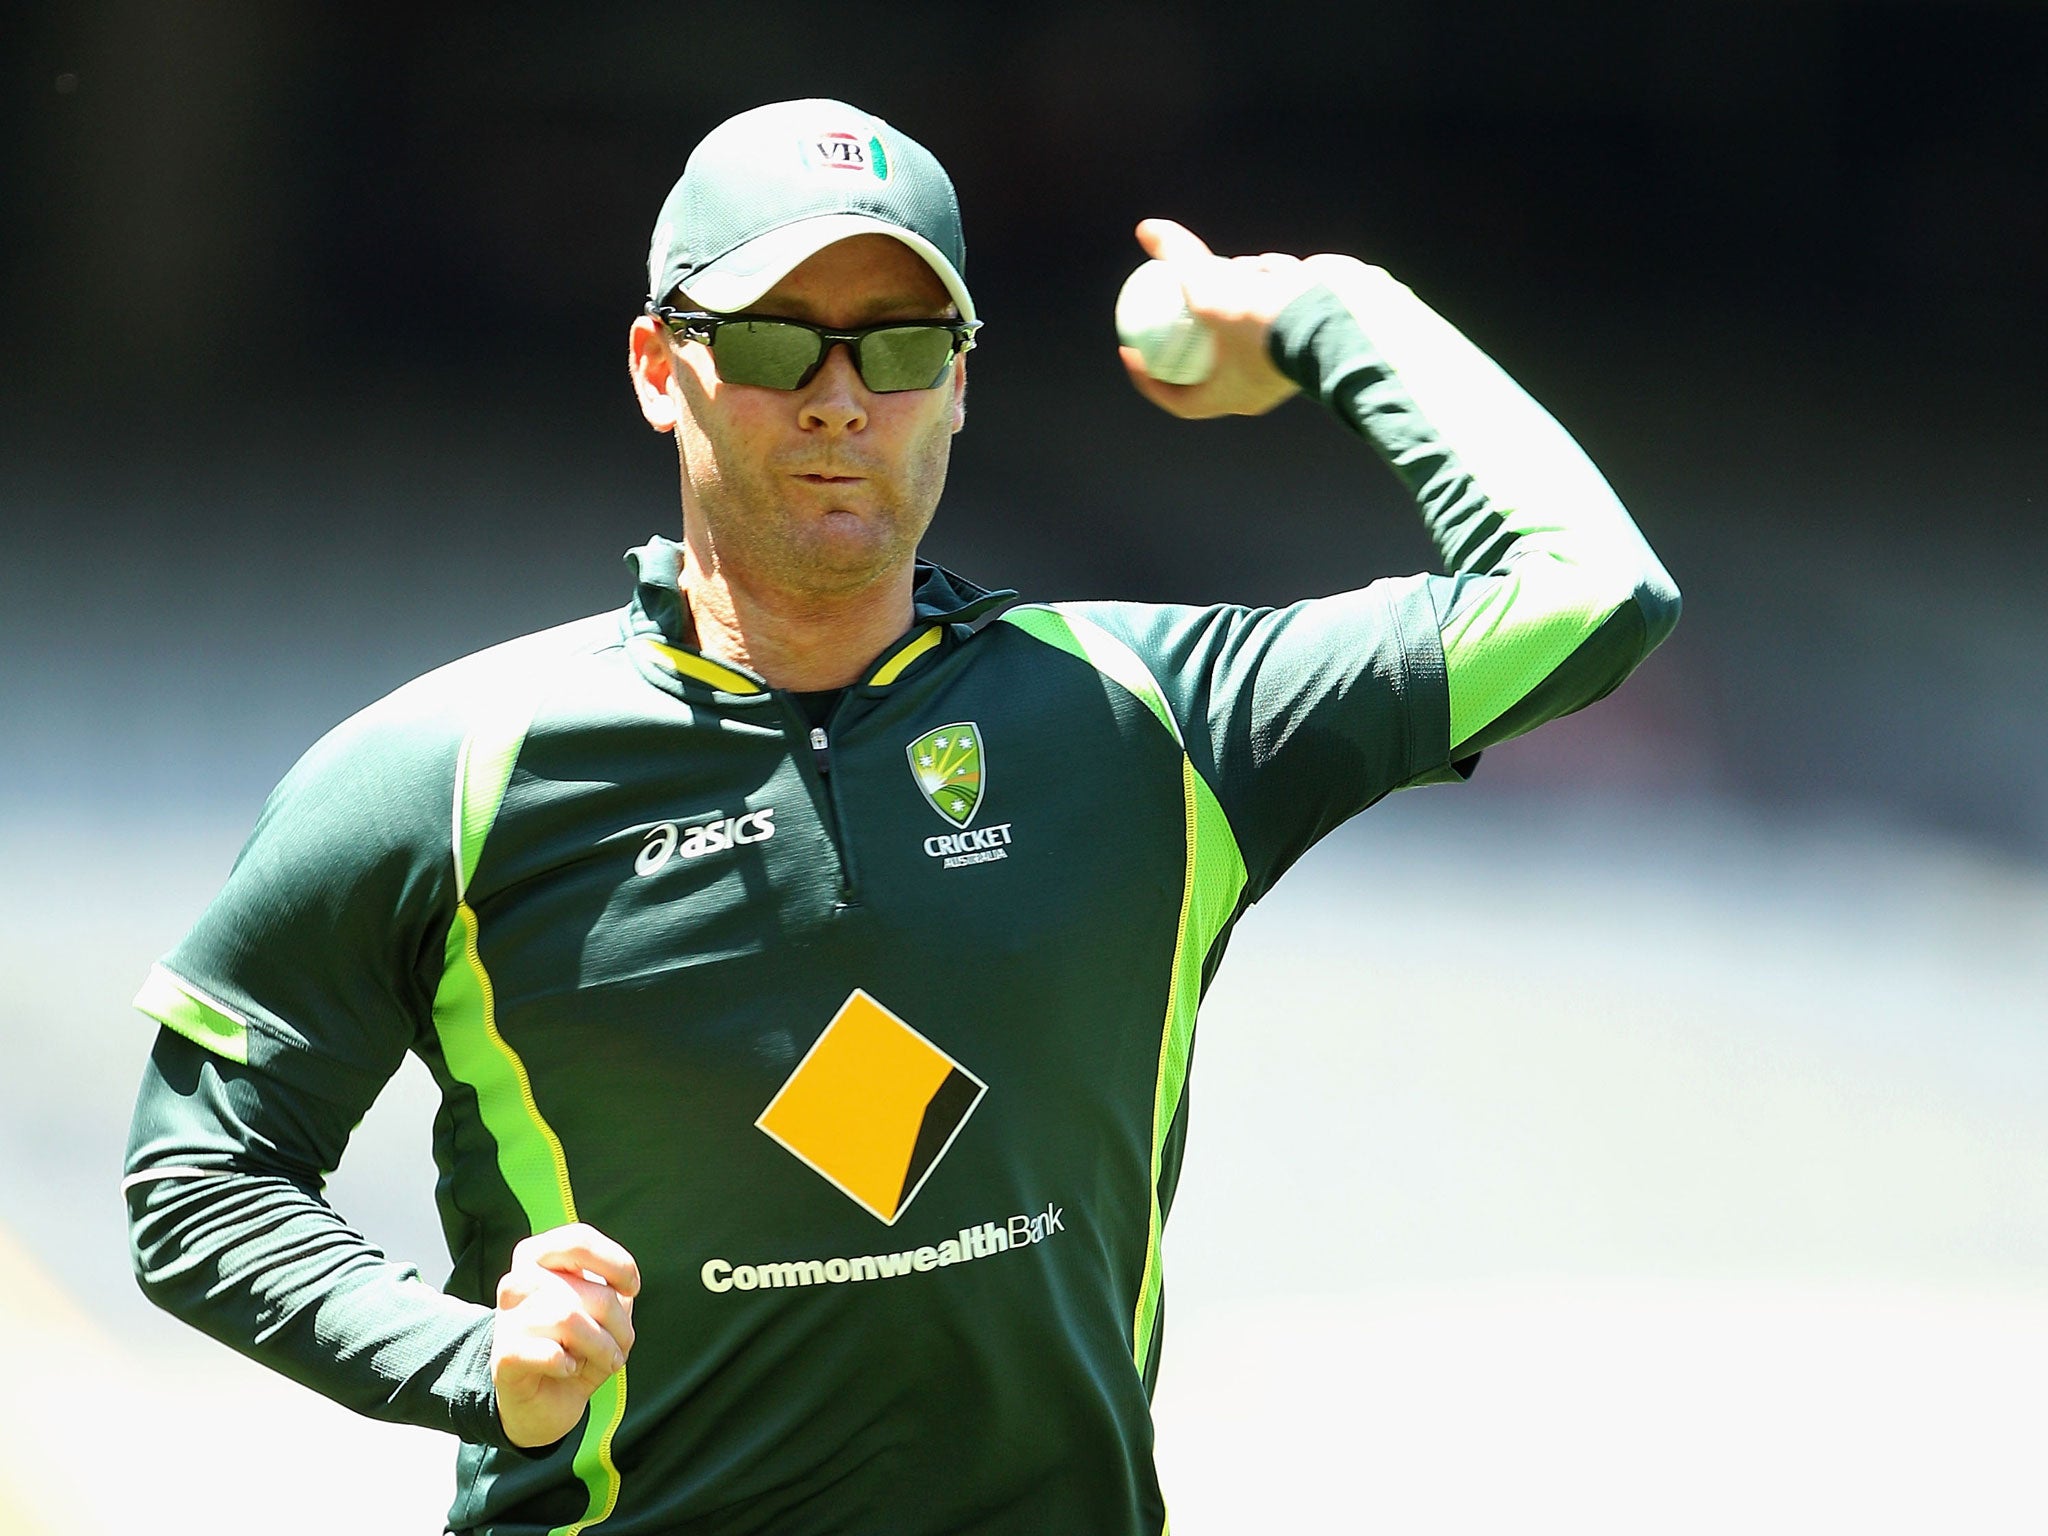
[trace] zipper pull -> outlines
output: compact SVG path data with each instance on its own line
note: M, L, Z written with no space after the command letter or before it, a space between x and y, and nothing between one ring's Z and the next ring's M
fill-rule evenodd
M813 727L810 732L810 742L818 772L821 776L829 774L829 743L827 734L823 727Z

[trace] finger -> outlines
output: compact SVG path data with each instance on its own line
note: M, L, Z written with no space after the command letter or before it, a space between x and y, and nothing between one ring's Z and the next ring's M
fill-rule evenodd
M583 1367L577 1355L553 1337L514 1328L500 1328L494 1340L492 1355L493 1380L508 1381L524 1376L551 1379L565 1379L574 1375Z
M579 1310L565 1314L539 1330L543 1336L552 1339L575 1358L576 1368L567 1374L580 1374L593 1381L601 1381L626 1365L626 1355L616 1338L587 1313Z
M1124 362L1124 373L1130 374L1130 383L1154 405L1171 411L1169 389L1180 389L1181 385L1160 383L1145 371L1145 355L1133 346L1117 346L1116 353Z
M1161 408L1177 414L1177 396L1188 387L1167 384L1153 378L1145 369L1141 354L1134 348L1120 345L1118 352L1132 383L1141 395Z
M1169 261L1194 261L1210 257L1213 253L1202 239L1184 226L1170 219L1148 218L1140 221L1135 231L1138 244L1153 258Z
M530 1293L507 1315L509 1327L545 1334L573 1345L574 1339L588 1336L577 1319L595 1328L611 1342L607 1353L615 1351L622 1361L631 1350L637 1336L631 1319L632 1301L605 1283L559 1272L530 1267L526 1272L537 1279Z
M624 1247L595 1228L583 1223L575 1223L530 1236L515 1247L512 1257L513 1267L532 1265L563 1273L595 1275L627 1296L637 1295L641 1277L635 1260Z
M615 1337L588 1313L569 1313L557 1326L554 1339L577 1360L581 1375L596 1382L627 1366L627 1354Z
M636 1336L632 1319L632 1299L607 1284L586 1280L579 1276L556 1274L555 1278L574 1295L573 1307L590 1318L614 1340L622 1356L629 1354Z

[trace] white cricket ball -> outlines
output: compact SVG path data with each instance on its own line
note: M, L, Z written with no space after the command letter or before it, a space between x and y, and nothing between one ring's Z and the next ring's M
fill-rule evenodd
M1115 306L1115 323L1121 343L1137 350L1152 378L1170 384L1196 384L1207 378L1215 365L1215 345L1212 330L1187 309L1178 277L1168 263L1155 259L1138 266L1124 282Z

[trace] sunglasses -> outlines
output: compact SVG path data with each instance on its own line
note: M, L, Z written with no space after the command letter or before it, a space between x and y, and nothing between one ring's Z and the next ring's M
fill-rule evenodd
M875 394L932 389L945 381L955 358L974 346L974 334L982 321L940 320L898 321L838 331L795 320L761 316L711 314L648 304L647 309L682 340L700 342L710 349L720 378L725 382L784 390L797 390L813 380L833 344L846 343L864 385Z

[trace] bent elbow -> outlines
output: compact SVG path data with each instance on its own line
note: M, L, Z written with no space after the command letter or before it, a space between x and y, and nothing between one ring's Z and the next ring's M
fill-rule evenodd
M195 1274L197 1263L187 1247L185 1226L193 1214L165 1196L176 1175L154 1178L131 1176L121 1190L127 1209L128 1242L131 1272L140 1291L156 1307L187 1322L194 1307L204 1296L205 1282Z
M179 1289L174 1282L177 1267L175 1258L167 1251L166 1236L151 1219L144 1203L131 1191L124 1191L128 1212L127 1230L131 1274L142 1295L160 1309L177 1315Z
M1645 657L1668 637L1677 624L1682 608L1681 596L1673 580L1660 564L1655 564L1637 580L1631 596L1643 622L1645 635L1642 653Z
M171 1276L163 1269L152 1265L140 1250L131 1236L130 1250L132 1274L141 1293L151 1304L170 1315L182 1318L184 1309L181 1304L182 1290L172 1283Z

